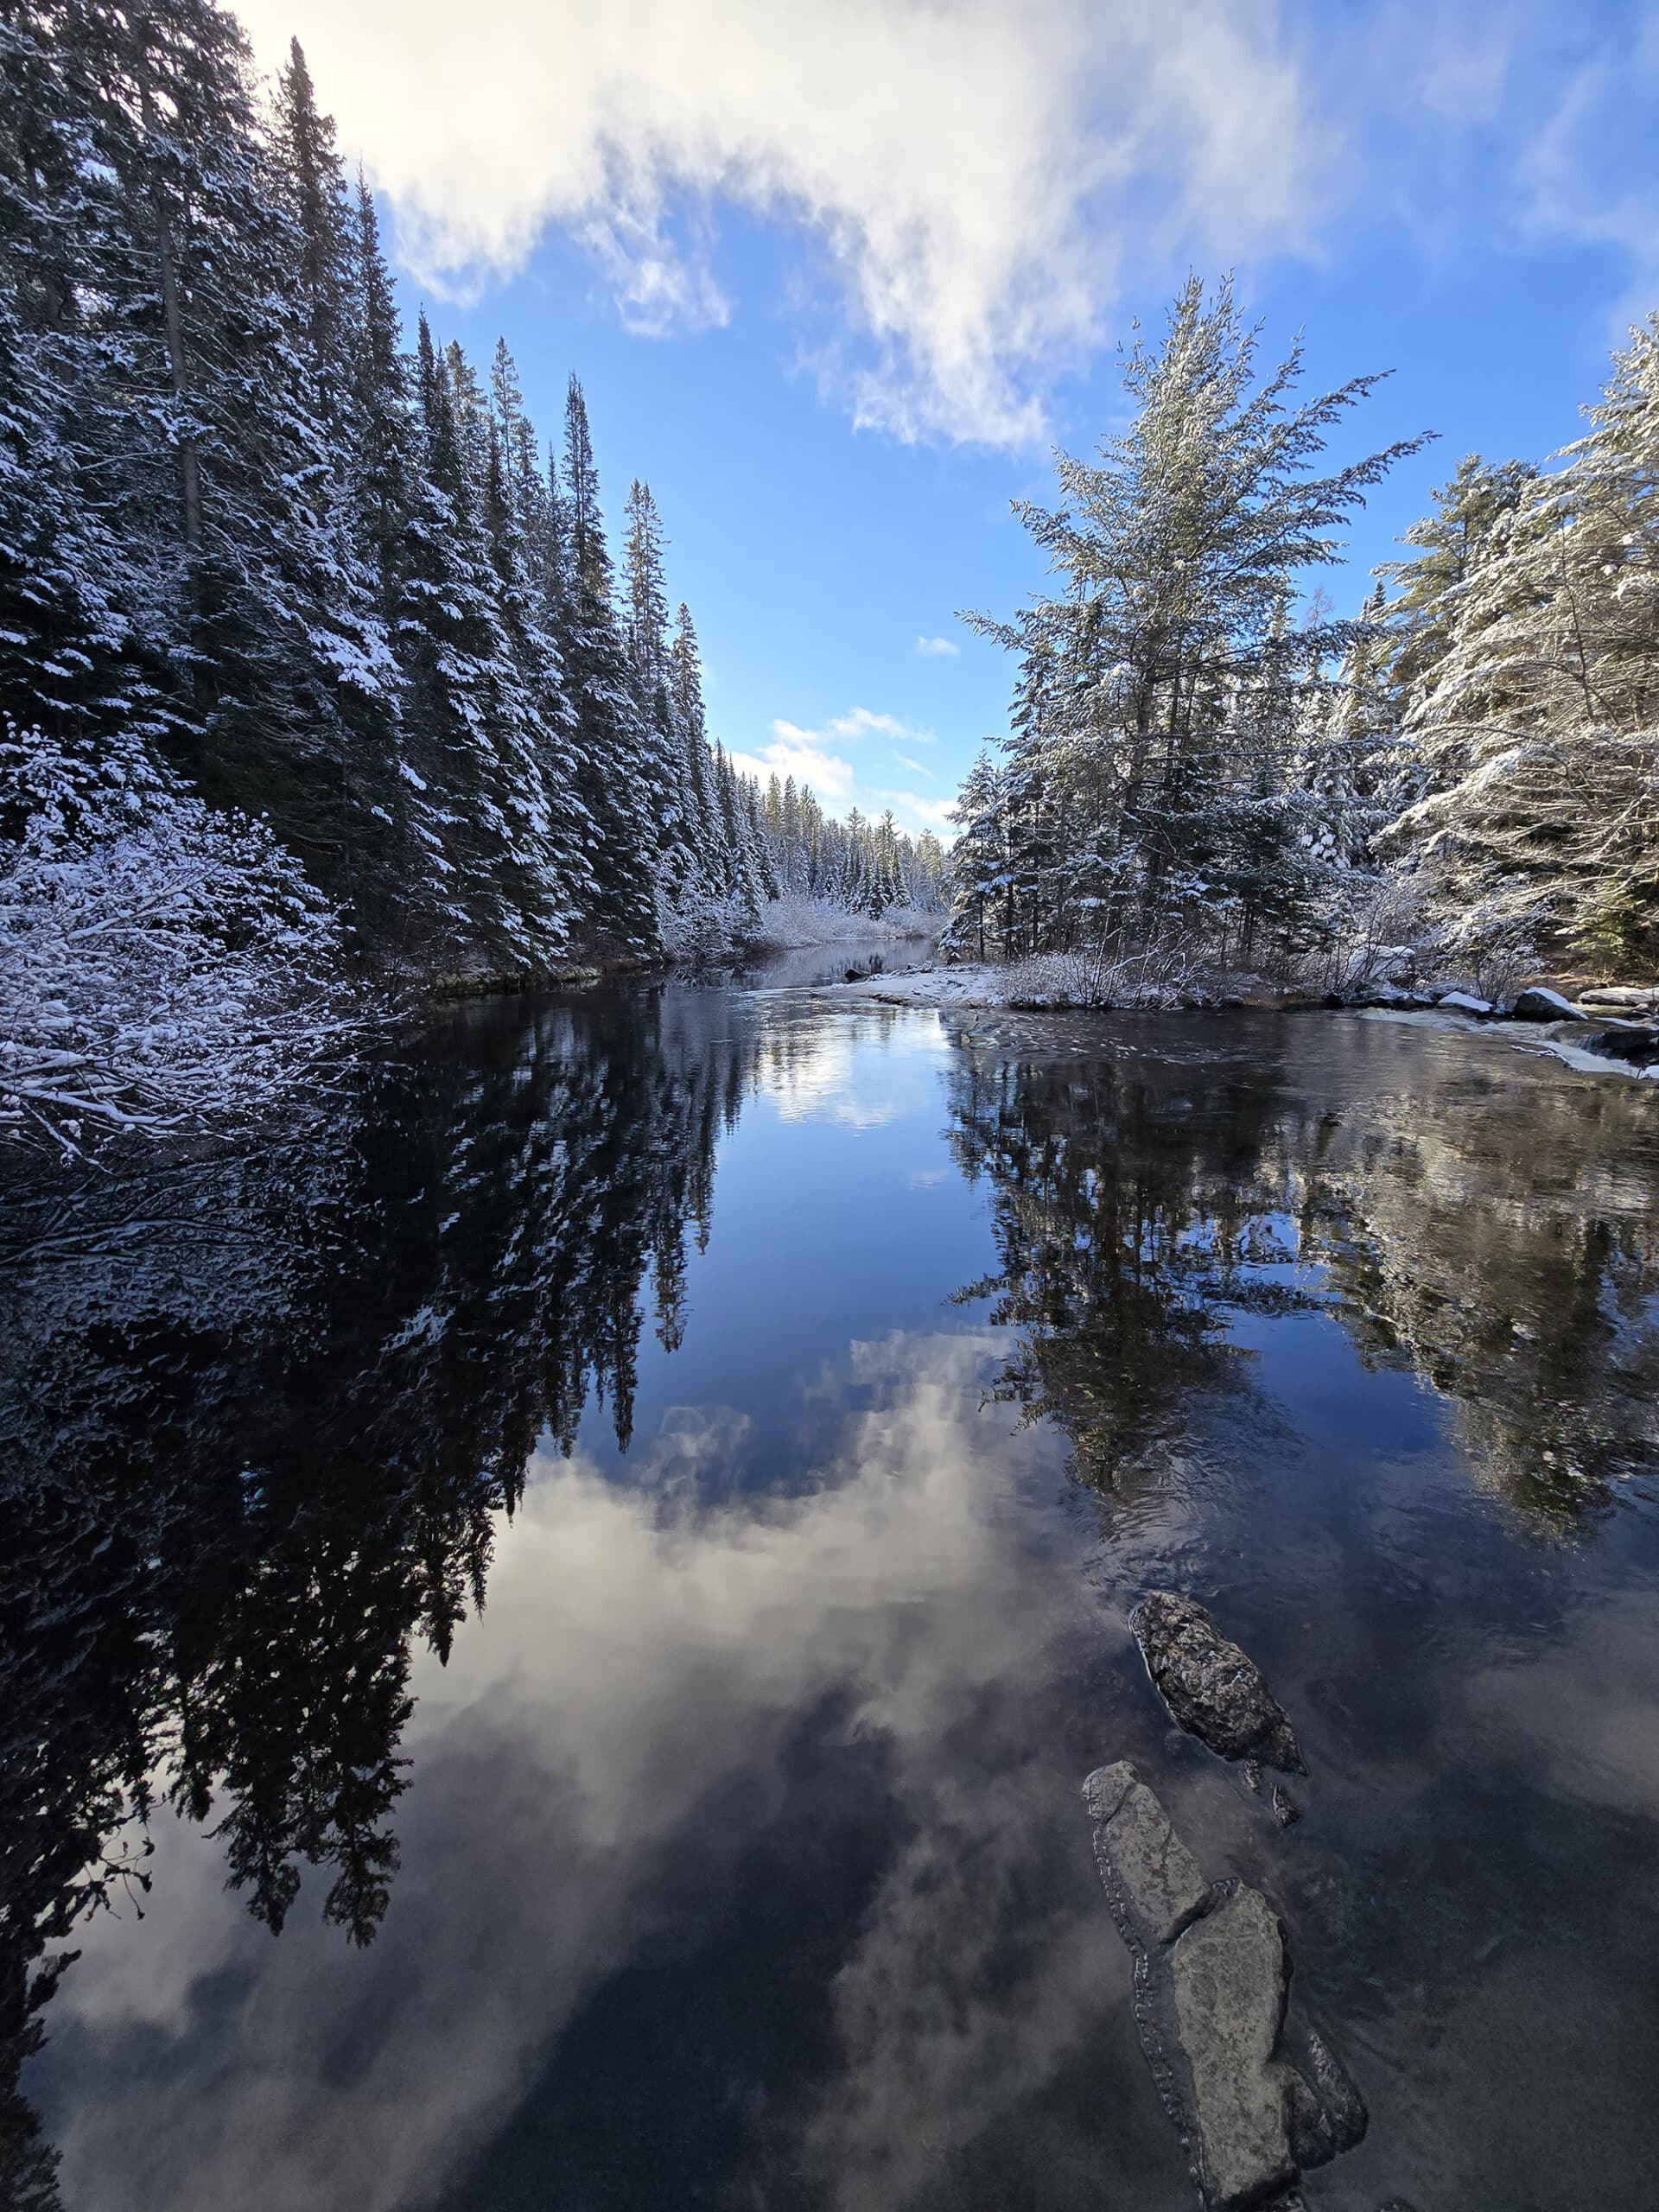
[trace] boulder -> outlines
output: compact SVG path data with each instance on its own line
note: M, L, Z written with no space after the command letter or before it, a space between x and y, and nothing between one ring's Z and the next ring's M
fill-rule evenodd
M1291 1773L1306 1772L1292 1726L1249 1655L1223 1636L1202 1605L1179 1592L1148 1592L1131 1614L1130 1622L1152 1679L1179 1724L1224 1757L1234 1759L1257 1759Z
M1514 1018L1529 1020L1566 1020L1584 1021L1589 1018L1585 1012L1560 994L1546 986L1535 985L1519 993L1512 1010Z
M1588 988L1580 994L1581 1003L1588 1007L1616 1008L1621 1011L1651 1012L1659 1003L1659 991L1651 987L1625 986L1605 986Z
M1140 1942L1168 1943L1208 1901L1211 1886L1176 1834L1161 1803L1128 1761L1095 1770L1084 1785L1084 1797L1095 1825L1095 1849L1098 1872L1121 1922L1128 1918Z
M1489 1015L1494 1011L1492 1001L1462 990L1453 990L1444 993L1436 1002L1440 1008L1477 1016Z
M1585 1049L1599 1056L1641 1066L1659 1058L1659 1027L1620 1023L1585 1040Z
M1287 1986L1283 1939L1277 1917L1258 1891L1241 1886L1179 1936L1171 1954L1170 1968L1178 2034L1190 2069L1206 2200L1217 2208L1251 2205L1296 2180L1300 2169L1289 2137L1291 2068L1276 2056Z
M1173 1828L1160 1800L1127 1761L1096 1769L1083 1787L1094 1826L1095 1859L1116 1924L1136 1963L1135 2023L1160 2096L1192 2158L1194 2177L1209 2212L1241 2212L1271 2200L1283 2208L1303 2168L1325 2163L1363 2137L1368 2118L1358 2090L1314 2029L1290 2029L1286 2012L1290 1969L1283 1928L1262 1892L1236 1881L1211 1885Z

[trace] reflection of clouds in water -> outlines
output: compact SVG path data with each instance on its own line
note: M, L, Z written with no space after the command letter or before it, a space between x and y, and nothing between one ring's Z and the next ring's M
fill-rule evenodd
M634 1489L656 1491L662 1498L688 1506L721 1497L736 1488L742 1477L754 1425L753 1416L737 1407L723 1404L665 1406L656 1434L634 1440L616 1480ZM570 1472L569 1462L543 1455L531 1459L526 1476L528 1489L563 1481Z
M809 1026L781 1027L770 1033L757 1071L756 1089L775 1101L780 1118L789 1122L825 1121L857 1130L883 1127L904 1116L919 1103L912 1071L915 1062L942 1063L950 1051L939 1024L912 1021L899 1027L856 1017L834 1025L820 1018ZM868 1049L870 1027L879 1027L883 1051L873 1056ZM880 1079L883 1091L873 1095L872 1079Z
M1032 1902L1056 1823L1030 1818L1021 1777L1062 1640L1090 1619L1074 1577L1052 1574L1017 1541L1005 1510L1013 1473L1046 1447L978 1407L989 1340L947 1335L857 1346L854 1364L878 1402L845 1423L841 1455L810 1495L664 1514L663 1491L609 1484L581 1460L542 1465L498 1552L484 1623L462 1629L449 1668L419 1662L403 1868L383 1935L366 1959L298 1914L276 1943L223 1896L217 1847L170 1826L162 1835L154 1915L144 1927L97 1928L59 2000L48 2117L63 2147L69 2200L106 2207L382 2208L430 2202L516 2107L578 2005L686 1908L687 1885L722 1879L792 1787L781 1752L803 1713L840 1694L851 1732L882 1736L908 1829L836 1994L849 2081L822 2100L812 2155L874 2173L904 2134L902 2082L939 2124L988 2069L1020 2099L1076 2032L1115 1943L1096 1908L1046 1918ZM731 1408L681 1408L656 1442L664 1467L734 1449ZM1037 1783L1035 1803L1071 1804L1071 1773ZM964 1742L986 1770L983 1790L961 1780ZM910 2055L880 2099L876 2080L900 2046ZM717 1826L698 1813L721 1790Z
M1462 1688L1460 1743L1472 1745L1494 1765L1511 1765L1525 1772L1532 1786L1576 1805L1588 1802L1649 1823L1659 1819L1659 1765L1654 1755L1659 1732L1659 1665L1651 1595L1643 1592L1605 1598L1573 1619L1560 1641L1471 1674Z
M1075 1778L1011 1768L967 1784L945 1772L943 1754L937 1767L919 1759L904 1777L915 1832L889 1871L833 1992L841 2067L828 2082L806 2127L801 2164L826 2204L848 2212L883 2206L987 2201L984 2183L969 2190L963 2160L982 2164L1002 2126L1018 2128L1028 2177L1033 2114L1058 2079L1081 2064L1096 2081L1084 2126L1057 2100L1041 2138L1045 2204L1097 2203L1103 2175L1122 2181L1131 2162L1184 2186L1137 2074L1121 2070L1135 2050L1127 1961L1090 1878L1068 1882L1065 1843L1076 1827ZM1152 2212L1151 2191L1135 2201ZM993 1728L1013 1716L984 1716Z

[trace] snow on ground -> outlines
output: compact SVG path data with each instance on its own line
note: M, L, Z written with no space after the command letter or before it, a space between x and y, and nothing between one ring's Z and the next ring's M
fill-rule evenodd
M1477 1018L1437 1007L1422 1009L1364 1008L1365 1019L1403 1025L1435 1027L1497 1038L1522 1050L1556 1058L1578 1072L1637 1080L1659 1080L1659 1064L1644 1066L1613 1059L1593 1052L1573 1039L1586 1030L1583 1022L1542 1024L1535 1021Z
M990 966L964 966L944 969L930 967L910 971L885 972L860 981L818 987L826 995L899 1005L937 1007L995 1007L1006 1005L1007 972Z
M988 964L923 968L875 975L858 981L817 987L823 995L894 1005L941 1009L985 1010L1007 1007L1016 1000L1028 1009L1032 1001L1013 970ZM1440 1028L1498 1039L1522 1051L1554 1057L1578 1072L1637 1080L1659 1080L1659 1063L1648 1068L1602 1057L1574 1040L1586 1031L1583 1022L1541 1023L1529 1020L1482 1018L1456 1007L1376 1007L1355 1009L1371 1020ZM1057 1007L1052 1010L1106 1012L1107 1008Z
M939 932L944 917L908 905L891 906L879 918L855 913L844 906L801 896L788 896L763 903L758 926L743 932L746 944L756 950L783 950L844 943L855 938L860 943L932 940Z

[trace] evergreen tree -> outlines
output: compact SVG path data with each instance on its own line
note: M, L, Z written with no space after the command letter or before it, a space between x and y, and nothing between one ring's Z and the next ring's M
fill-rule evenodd
M1259 924L1283 929L1297 809L1288 792L1293 755L1281 695L1286 594L1298 574L1339 557L1334 529L1395 460L1417 448L1408 441L1323 477L1312 473L1331 429L1377 381L1364 377L1313 400L1294 400L1301 348L1262 378L1256 372L1256 334L1242 323L1227 283L1210 300L1195 277L1177 297L1161 347L1138 341L1127 355L1123 380L1135 410L1128 429L1103 444L1097 462L1058 456L1063 505L1051 511L1024 501L1017 510L1065 586L1007 623L975 620L1021 657L1007 797L1010 846L1006 934L1020 950L1046 950L1083 942L1125 948L1169 937L1211 940L1221 913L1248 943ZM1311 664L1343 654L1353 626L1327 621L1301 636L1295 652Z
M105 284L119 254L125 220L117 175L97 152L95 92L45 10L18 7L0 18L0 712L20 728L42 724L58 734L111 729L145 710L147 690L130 611L139 594L121 525L130 427L111 387L125 348Z
M1647 967L1659 954L1659 316L1631 332L1582 438L1554 474L1488 473L1468 462L1442 494L1440 516L1413 541L1427 547L1421 561L1395 570L1425 649L1406 675L1404 725L1418 755L1426 791L1390 833L1394 848L1420 878L1450 943L1477 962L1523 961L1550 947L1621 969ZM1456 532L1468 515L1466 549ZM1442 552L1450 537L1460 558Z
M613 577L584 397L573 376L567 394L560 526L568 541L561 563L563 572L559 640L574 708L577 789L595 828L594 925L618 950L637 953L653 950L658 938L653 897L660 788L614 610Z

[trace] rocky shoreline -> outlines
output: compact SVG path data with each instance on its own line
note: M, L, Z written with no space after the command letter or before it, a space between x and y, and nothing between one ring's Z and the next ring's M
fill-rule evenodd
M1084 1014L1134 1012L1345 1012L1437 1027L1486 1032L1525 1049L1554 1056L1580 1072L1659 1081L1659 986L1606 986L1586 988L1573 997L1548 984L1531 984L1509 1002L1490 1001L1459 987L1413 988L1389 987L1344 995L1195 989L1172 995L1163 1004L1117 1007L1060 998L1046 1001L1010 990L1008 972L988 964L930 967L849 975L844 982L815 987L825 997L943 1011Z

